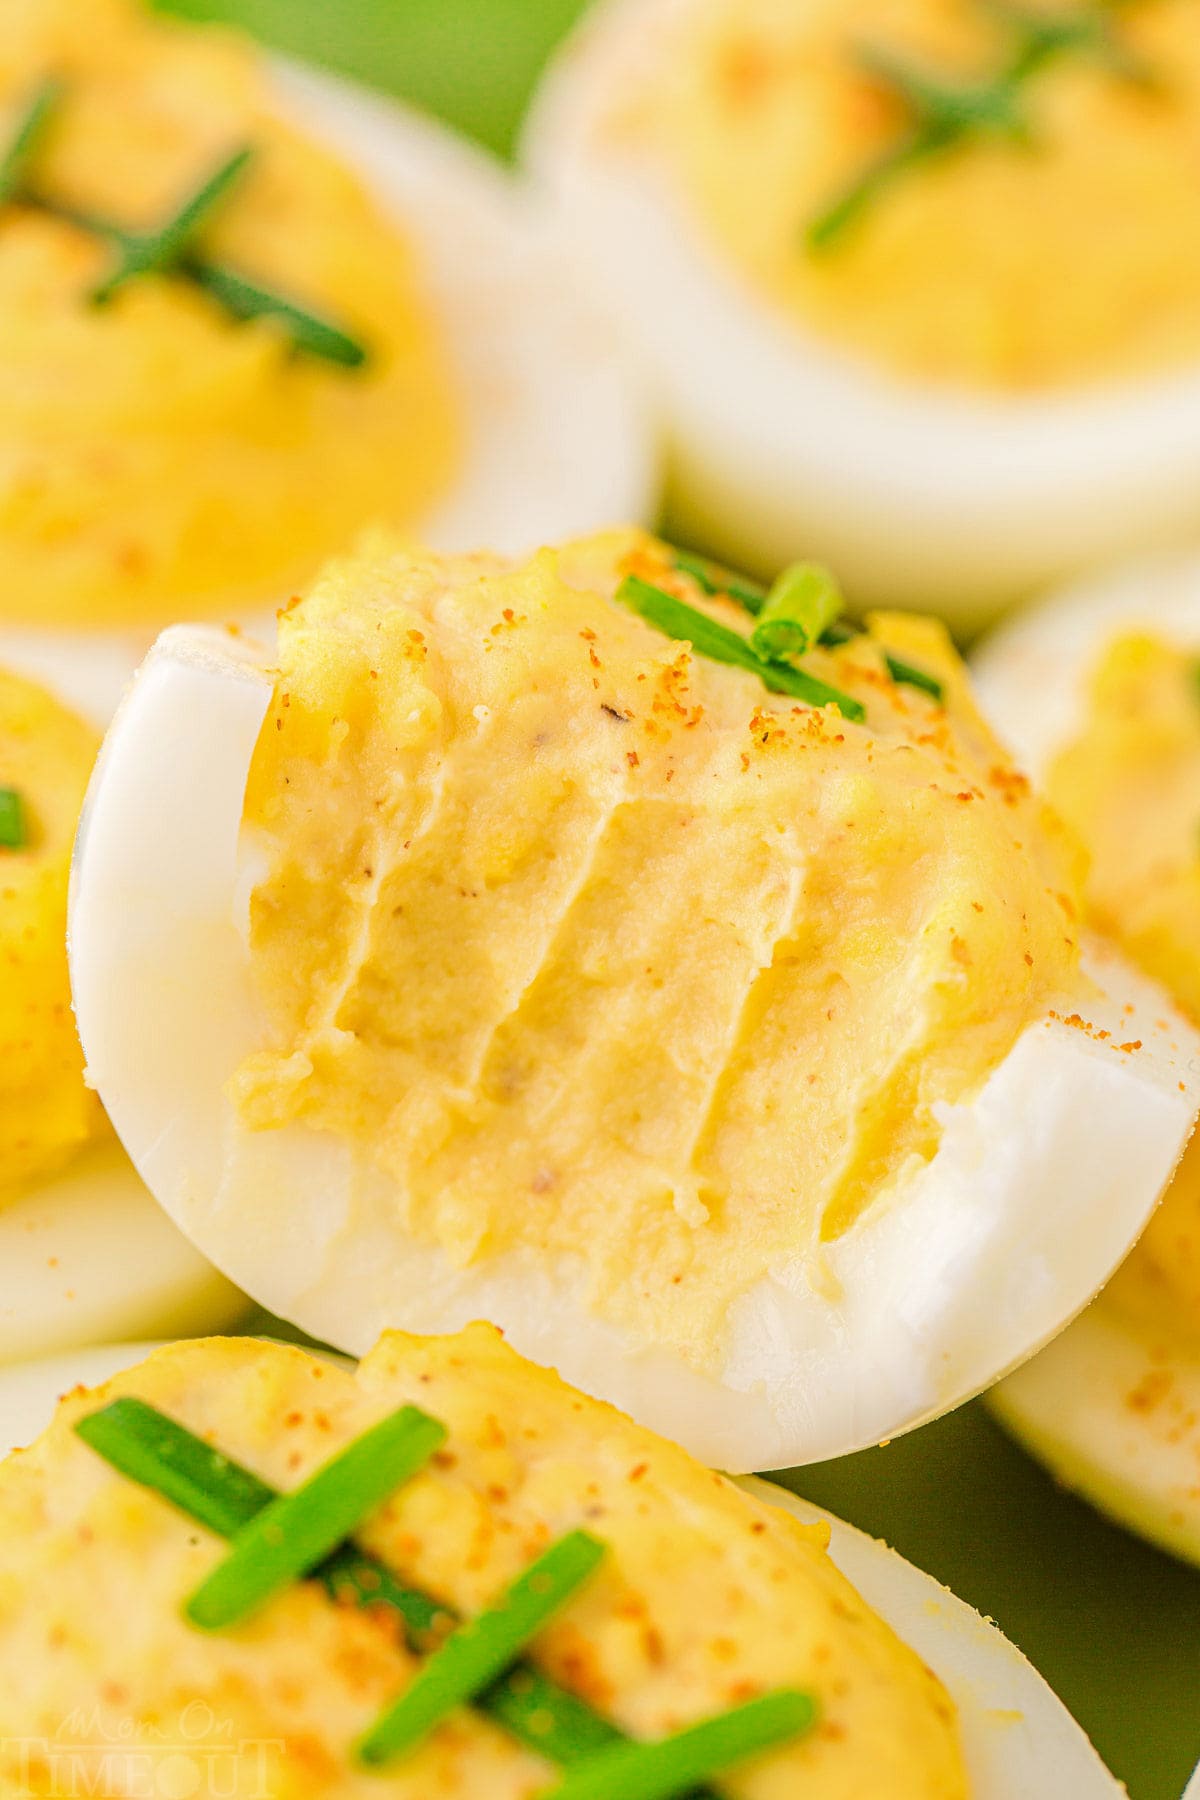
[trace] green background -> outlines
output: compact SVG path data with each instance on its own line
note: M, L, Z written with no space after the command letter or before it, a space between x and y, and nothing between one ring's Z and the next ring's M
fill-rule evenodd
M1061 1491L1005 1438L978 1404L883 1449L796 1473L788 1481L807 1496L888 1541L1000 1624L1051 1681L1136 1800L1177 1800L1200 1749L1200 1577L1114 1529ZM581 0L169 0L173 10L195 17L240 21L279 49L336 68L423 105L503 154L509 149L542 60L582 7Z

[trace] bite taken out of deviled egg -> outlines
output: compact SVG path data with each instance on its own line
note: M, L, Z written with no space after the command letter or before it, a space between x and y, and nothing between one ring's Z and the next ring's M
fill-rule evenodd
M264 1791L344 1800L387 1789L410 1800L663 1800L684 1792L706 1800L779 1800L801 1790L812 1800L1062 1800L1117 1800L1120 1790L1052 1693L998 1630L885 1547L763 1481L737 1485L511 1351L492 1327L477 1324L450 1338L386 1334L354 1371L286 1346L241 1338L90 1355L77 1370L103 1386L74 1388L54 1415L61 1363L0 1376L0 1428L10 1445L38 1440L0 1464L0 1776L50 1792L69 1769L76 1784L153 1791Z
M882 614L861 634L840 624L834 580L815 565L789 569L767 596L630 529L516 560L409 553L385 543L335 566L281 621L275 650L194 628L163 634L106 738L79 837L71 904L72 985L89 1071L143 1179L199 1248L273 1312L358 1355L389 1325L436 1332L491 1317L518 1347L721 1467L747 1471L822 1459L890 1436L957 1403L1033 1352L1089 1300L1140 1232L1192 1129L1195 1037L1157 988L1079 936L1073 851L978 716L946 633L930 621Z
M274 608L363 527L381 520L442 546L516 549L646 511L654 497L653 448L612 340L516 185L430 121L318 75L269 63L233 32L167 20L134 0L9 0L0 58L0 657L107 716L159 627L179 617L240 618Z
M601 0L552 66L524 138L527 163L550 195L657 391L672 441L674 515L683 534L748 567L816 553L835 564L856 602L931 607L968 632L1003 604L1053 579L1141 549L1182 542L1200 530L1200 208L1190 152L1200 126L1200 45L1193 0L1117 8L1090 0L630 0Z
M210 1328L232 1321L247 1303L206 1262L155 1204L113 1135L95 1095L87 1089L70 1001L65 937L69 862L78 815L100 737L90 726L33 683L0 668L0 1363L136 1333Z
M1053 599L997 634L980 649L977 671L982 702L1090 854L1086 901L1093 920L1114 938L1132 960L1165 985L1193 1020L1200 1015L1200 561L1193 559L1136 568ZM1142 1240L1109 1287L1072 1329L997 1392L994 1403L1002 1419L1065 1480L1113 1516L1176 1553L1200 1565L1200 1147L1193 1144Z

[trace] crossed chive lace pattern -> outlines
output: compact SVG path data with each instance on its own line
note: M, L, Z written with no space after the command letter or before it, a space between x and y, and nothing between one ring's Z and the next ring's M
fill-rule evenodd
M585 1584L607 1554L603 1543L578 1529L552 1542L488 1610L465 1622L431 1596L400 1581L386 1564L358 1549L349 1536L365 1517L422 1468L446 1438L445 1426L414 1406L403 1406L346 1447L291 1493L279 1493L145 1401L127 1395L76 1422L75 1433L114 1469L167 1501L186 1516L231 1543L229 1552L184 1604L183 1615L198 1630L217 1631L237 1624L294 1580L313 1579L338 1604L364 1608L384 1607L398 1615L409 1650L424 1658L411 1682L351 1750L360 1767L385 1770L417 1747L456 1707L469 1703L526 1747L566 1770L546 1800L602 1800L618 1791L628 1800L720 1800L707 1778L732 1764L803 1737L816 1723L813 1697L790 1688L771 1691L657 1742L635 1742L521 1654L551 1617Z
M909 117L906 131L805 226L804 238L811 253L831 248L909 168L954 149L990 138L1029 148L1037 142L1027 106L1030 84L1050 65L1072 55L1094 59L1115 77L1149 89L1156 85L1154 73L1125 46L1112 16L1119 8L1119 0L1098 0L1089 13L1067 14L1032 12L1010 0L977 0L977 5L1004 29L1012 43L998 71L988 79L956 83L912 64L881 46L861 45L853 52L859 69L900 102Z
M0 151L0 207L19 205L44 211L106 241L113 253L112 268L87 296L93 305L105 305L130 281L149 274L168 275L194 283L239 321L271 317L284 329L294 350L318 357L348 369L361 366L369 359L366 347L333 322L197 253L196 244L200 233L238 185L256 155L253 145L240 146L221 163L154 232L133 232L115 222L59 203L39 188L34 177L37 154L60 115L68 90L56 77L48 77L39 84L21 112L6 148Z

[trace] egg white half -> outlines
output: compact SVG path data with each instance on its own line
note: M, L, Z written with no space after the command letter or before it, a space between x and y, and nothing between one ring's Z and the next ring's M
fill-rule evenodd
M57 1175L36 1184L0 1208L0 1364L8 1364L136 1333L181 1335L227 1327L248 1311L247 1299L210 1265L155 1203L119 1145L111 1142L87 1149Z
M426 296L441 327L463 405L464 461L448 494L408 528L413 538L449 551L489 547L516 554L609 525L650 521L657 498L657 448L645 405L610 325L585 291L583 280L532 198L481 151L469 147L434 120L344 81L284 62L272 63L280 114L326 143L361 175L413 244ZM89 719L105 726L157 628L39 630L31 619L27 627L0 626L0 664L41 681ZM198 594L196 607L180 606L179 616L212 610ZM251 629L265 629L270 613L242 620Z
M1164 998L1111 957L1093 959L1107 996L1088 1010L1114 1037L1105 1043L1050 1017L1029 1028L972 1102L945 1109L941 1150L883 1197L828 1252L820 1293L800 1269L777 1268L734 1307L728 1358L718 1378L690 1368L675 1352L633 1338L587 1311L583 1257L556 1262L526 1249L455 1268L442 1250L405 1234L392 1185L361 1151L305 1126L249 1131L225 1095L228 1078L264 1040L243 920L255 853L240 832L247 772L272 687L265 651L219 632L174 627L159 640L126 698L102 750L75 853L69 936L76 1010L90 1071L115 1127L148 1186L199 1249L270 1310L343 1350L361 1355L387 1326L444 1333L482 1316L502 1326L516 1348L719 1466L744 1471L825 1459L896 1434L958 1403L1034 1352L1090 1299L1142 1229L1190 1131L1195 1103L1180 1083L1199 1046L1181 1020L1163 1028ZM1146 1045L1135 1057L1114 1046L1137 1035Z
M1102 1295L1069 1331L992 1395L994 1409L1005 1425L1068 1484L1112 1517L1163 1547L1200 1565L1200 1320L1193 1343L1182 1342L1164 1322L1112 1304ZM1200 558L1193 556L1125 568L1100 582L1081 584L1014 619L986 640L974 658L978 698L995 726L1036 778L1083 724L1088 677L1111 639L1125 628L1147 628L1200 654Z
M1117 557L1193 539L1200 524L1200 369L1047 396L993 397L908 381L853 357L785 315L724 261L661 161L610 122L632 95L649 91L698 0L600 0L560 52L536 100L524 137L525 161L557 205L564 225L652 382L669 433L673 463L672 511L688 534L737 565L768 573L799 556L820 555L836 568L856 602L935 609L957 629L971 631L1017 595Z
M1200 1765L1198 1765L1181 1800L1200 1800Z
M1116 1800L1124 1791L1104 1769L1083 1733L1036 1671L994 1625L886 1546L782 1488L752 1478L741 1483L759 1502L787 1510L809 1525L817 1521L830 1527L830 1556L867 1602L940 1678L958 1708L960 1733L975 1800L1064 1800ZM124 1342L34 1364L0 1374L0 1457L33 1441L50 1423L58 1398L78 1385L95 1386L140 1362L159 1345Z

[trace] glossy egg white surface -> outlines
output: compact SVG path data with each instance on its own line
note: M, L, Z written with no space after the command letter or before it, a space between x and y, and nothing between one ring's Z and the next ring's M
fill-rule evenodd
M158 641L118 714L97 765L77 850L69 932L76 1010L91 1074L120 1136L148 1186L197 1247L268 1309L343 1350L361 1355L387 1326L441 1333L483 1316L502 1326L517 1349L681 1443L705 1462L737 1471L818 1461L891 1436L959 1403L1031 1354L1087 1303L1141 1231L1189 1133L1195 1109L1184 1075L1198 1045L1155 988L1097 950L1092 969L1108 994L1091 1011L1114 1035L1106 1043L1051 1016L1028 1028L972 1101L945 1110L939 1153L913 1169L826 1253L830 1277L818 1292L803 1271L775 1270L736 1305L727 1360L718 1377L698 1371L664 1346L643 1345L586 1310L581 1266L517 1251L455 1268L441 1249L406 1234L391 1183L339 1139L301 1126L249 1131L227 1098L226 1083L263 1031L243 924L256 860L240 829L247 770L272 688L268 653L220 632L173 628ZM1134 1032L1146 1041L1136 1058L1115 1047Z
M1108 1515L1181 1557L1200 1565L1200 1335L1187 1342L1165 1321L1116 1304L1102 1295L1072 1328L996 1391L991 1403L1004 1424L1067 1483ZM1088 674L1112 638L1126 627L1142 628L1200 652L1200 558L1186 557L1126 568L1097 583L1081 584L1014 619L984 642L973 661L977 692L994 725L1036 778L1081 725Z
M828 1525L832 1559L868 1603L923 1659L942 1681L958 1708L960 1732L974 1800L1116 1800L1124 1791L1103 1767L1083 1733L1036 1671L990 1622L886 1546L782 1488L753 1478L743 1484L759 1501L790 1511L804 1522ZM50 1423L58 1397L79 1385L94 1386L144 1360L156 1344L122 1342L0 1373L0 1457L28 1444Z
M721 258L661 159L611 124L631 97L652 89L699 0L600 0L558 55L535 103L524 138L524 160L551 199L653 387L671 443L673 511L684 533L736 565L769 573L798 557L818 556L836 567L855 603L933 609L964 633L974 630L1010 601L1052 581L1133 553L1192 541L1200 530L1200 370L1049 395L991 396L907 381L841 351L778 310Z
M64 1170L33 1185L0 1208L0 1360L3 1365L136 1333L184 1335L194 1331L219 1329L236 1321L248 1309L244 1296L203 1257L155 1203L118 1143L108 1142L86 1149Z

